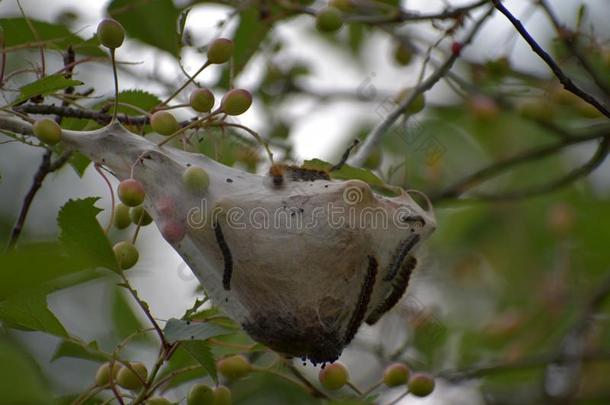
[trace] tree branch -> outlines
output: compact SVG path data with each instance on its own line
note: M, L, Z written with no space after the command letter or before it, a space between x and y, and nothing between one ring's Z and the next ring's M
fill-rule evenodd
M567 76L553 59L533 38L528 32L519 20L510 13L499 0L491 0L495 8L504 14L534 51L549 67L562 84L567 91L569 91L593 106L604 115L610 118L610 111L594 97L581 89Z
M430 199L434 202L455 198L459 196L470 189L475 187L487 180L501 174L515 166L547 157L569 146L602 138L606 141L610 138L610 130L605 128L600 131L596 131L592 134L562 138L561 140L550 145L535 148L524 152L507 159L496 162L469 175L443 190L443 191L430 193ZM606 144L603 143L599 145L601 147ZM595 158L598 154L596 153Z
M363 144L353 157L347 161L350 164L356 166L362 165L370 154L381 141L382 138L392 125L401 115L405 114L405 110L413 103L417 96L432 88L452 67L459 56L459 53L452 53L450 57L433 73L425 80L415 88L413 92L396 106L371 132L366 138ZM474 25L470 32L464 40L462 44L464 46L468 45L482 26L485 21L492 13L494 9L490 8Z
M27 104L15 108L15 111L22 113L37 114L42 114L57 115L63 117L68 117L82 119L90 119L95 121L102 125L108 124L112 120L112 115L104 112L73 108L64 106L50 105ZM132 117L125 114L119 114L117 118L122 123L130 125L145 125L149 123L149 118L145 116Z

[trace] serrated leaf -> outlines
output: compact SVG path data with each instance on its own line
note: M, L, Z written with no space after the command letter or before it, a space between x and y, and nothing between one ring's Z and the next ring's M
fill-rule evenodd
M68 333L60 322L51 311L47 308L46 295L44 291L38 291L33 293L13 295L0 303L0 320L9 326L31 330L39 331L62 337L67 337Z
M20 95L12 104L17 104L26 101L31 98L37 96L45 96L70 87L78 86L84 84L81 81L67 78L60 74L56 74L44 77L31 83L26 84L20 88Z
M172 343L177 341L206 340L213 337L231 334L233 331L224 327L207 322L195 322L180 320L172 317L167 323L164 329L164 334L168 342Z
M39 39L44 42L43 46L46 48L64 51L70 46L78 53L84 55L102 57L107 54L99 48L99 42L95 36L87 40L71 32L63 25L50 23L29 18L29 22L33 25ZM36 42L37 41L28 24L24 18L5 18L0 20L0 24L4 30L5 44L8 48Z
M127 32L128 37L134 38L154 47L161 49L168 52L175 57L178 57L180 53L180 45L177 30L177 23L180 13L180 11L171 0L114 0L108 6L107 13L121 23Z
M139 109L149 112L155 107L159 105L161 101L157 96L145 91L137 89L131 89L129 90L121 91L119 94L119 99L122 104L128 104L138 108ZM134 108L131 108L126 105L121 105L118 109L119 113L124 113L128 115L142 115L142 112Z
M191 355L196 361L202 365L216 384L218 383L218 378L217 374L216 363L209 346L207 343L201 340L192 340L188 341L182 341L180 346Z
M95 216L102 210L94 206L95 202L100 199L97 197L90 197L84 199L70 200L62 207L58 215L58 224L61 230L59 239L65 247L67 252L71 255L82 257L86 264L92 268L99 267L103 267L116 272L120 270L111 246L108 239Z
M6 340L0 340L0 384L1 402L4 404L39 404L48 403L51 394L38 366L30 356L23 350Z
M68 162L77 174L81 179L87 168L92 161L81 153L77 151L73 151Z
M65 357L76 358L100 362L111 360L111 356L99 350L97 342L93 341L89 343L84 342L74 338L69 339L71 340L63 340L58 346L51 360L52 361Z

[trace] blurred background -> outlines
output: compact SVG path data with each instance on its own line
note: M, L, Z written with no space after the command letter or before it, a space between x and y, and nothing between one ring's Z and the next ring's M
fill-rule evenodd
M568 135L610 130L606 118L566 92L503 15L496 13L489 18L448 75L425 94L425 108L397 123L365 165L389 184L425 191L434 199L439 226L426 248L403 301L374 327L363 326L340 360L347 365L354 383L365 388L379 379L386 365L398 360L438 376L434 393L426 398L405 397L399 404L449 404L610 403L610 321L608 304L596 295L610 273L610 164L606 160L589 174L546 192L544 187L587 161L597 148L597 140L579 142L505 171L460 196L453 187L471 173L520 153L562 141ZM354 138L363 137L391 111L400 95L417 85L425 61L429 75L450 55L453 42L462 40L488 6L475 8L459 26L454 19L371 25L353 22L331 35L317 32L314 17L301 12L273 22L232 82L254 93L254 106L238 120L271 141L275 155L295 164L313 158L336 162ZM205 45L214 38L243 36L245 14L261 12L270 2L105 1L21 0L23 11L30 19L64 25L82 38L90 38L109 7L137 5L140 31L127 27L127 43L117 51L120 89L143 89L163 99L200 67L205 57ZM71 334L111 351L133 325L146 325L145 319L112 277L103 277L48 295L48 306ZM189 269L153 226L143 228L138 243L141 258L128 277L159 321L181 316L202 293ZM100 195L98 222L107 224L111 200L105 182L90 166L81 174L68 165L48 176L33 202L19 243L55 239L58 232L57 212L68 199ZM607 0L548 1L559 21L580 35L576 44L610 88L610 15ZM13 343L28 352L42 371L44 385L60 396L78 392L91 384L99 362L64 357L53 359L61 339L40 332L4 330ZM14 142L0 144L0 242L5 245L44 151ZM598 87L567 48L538 2L511 0L503 3L576 82L608 105L610 95ZM233 388L235 403L310 403L318 401L268 376L255 376ZM261 173L269 169L261 150L240 139L213 134L201 150L230 165ZM83 104L90 107L113 96L111 65L105 61L78 65L74 75L95 91ZM401 8L426 14L464 5L471 1L399 1ZM198 76L197 82L221 96L227 87L226 69L215 65ZM151 366L157 356L155 346L144 339L127 348L128 355ZM10 53L6 72L38 64L38 49ZM168 17L189 7L181 49L166 36L176 26ZM1 18L21 16L17 2L6 0L0 3ZM63 67L61 52L47 51L47 71ZM381 390L377 402L388 404L401 394L400 389ZM26 73L7 80L7 87L18 88L34 78ZM567 365L551 356L563 351L582 355ZM183 384L166 394L173 401L183 398L190 384ZM319 369L298 364L302 372L314 382ZM125 238L124 231L112 230L110 240ZM175 110L182 120L191 117L187 108ZM306 7L319 10L326 2L316 1ZM401 56L395 53L400 43L405 50ZM187 91L176 102L186 102Z

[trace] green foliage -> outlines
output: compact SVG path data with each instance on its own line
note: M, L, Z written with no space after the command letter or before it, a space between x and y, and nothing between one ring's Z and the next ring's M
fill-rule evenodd
M16 105L36 96L44 96L52 94L70 87L79 86L83 84L80 80L68 79L64 76L60 74L46 76L40 79L22 86L19 90L19 97L11 104Z

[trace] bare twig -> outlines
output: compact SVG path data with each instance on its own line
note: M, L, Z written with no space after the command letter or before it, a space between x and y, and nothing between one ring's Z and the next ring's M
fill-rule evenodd
M610 111L594 97L577 86L563 71L553 59L535 40L529 33L519 20L511 14L509 10L502 4L500 0L491 0L497 10L504 14L534 51L549 67L562 84L566 90L574 94L593 106L604 115L610 118Z
M358 22L372 25L396 23L411 21L425 21L458 18L470 11L480 7L488 3L488 0L479 0L475 2L461 7L450 7L440 12L434 13L422 14L415 12L398 9L397 12L392 15L374 16L359 15L347 17L346 20L352 22Z
M457 53L452 53L440 67L418 86L414 90L411 94L398 104L371 132L366 138L363 144L353 157L347 161L350 164L356 166L362 165L370 154L381 141L382 138L392 125L399 118L418 96L431 88L442 78L443 78L452 67L460 55ZM494 9L490 8L474 25L462 44L462 46L468 45L473 39L486 20L492 13Z

